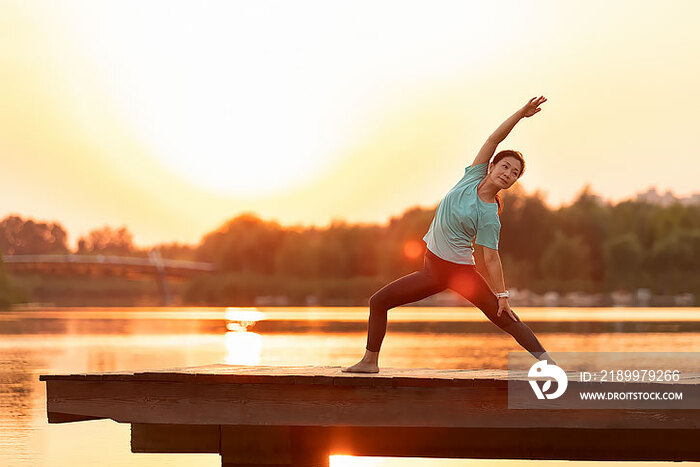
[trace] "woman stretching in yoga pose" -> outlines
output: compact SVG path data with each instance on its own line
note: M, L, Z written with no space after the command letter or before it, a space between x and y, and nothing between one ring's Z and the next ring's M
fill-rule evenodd
M459 293L480 309L492 322L515 338L518 343L538 359L554 363L529 327L523 323L509 306L498 249L502 203L497 192L510 188L525 170L524 159L518 151L504 150L495 155L492 162L488 164L498 145L506 137L521 118L534 116L547 99L541 96L532 99L503 123L487 140L461 179L440 202L428 231L423 238L427 245L422 269L395 280L378 291L369 300L370 312L365 356L356 364L341 370L345 372L375 373L379 371L378 358L380 347L386 332L388 309L420 300L449 288ZM492 291L481 274L476 269L473 254L473 244L483 245L485 265L497 294Z

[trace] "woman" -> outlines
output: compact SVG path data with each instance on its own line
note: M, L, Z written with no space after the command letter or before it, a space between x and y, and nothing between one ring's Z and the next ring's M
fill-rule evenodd
M345 372L378 373L378 355L386 330L388 309L420 300L449 288L459 293L480 309L492 322L515 338L518 343L538 359L554 363L531 330L515 315L508 302L508 292L505 288L498 248L502 204L498 192L509 188L522 176L525 166L522 155L518 151L505 150L498 153L490 164L488 164L498 144L502 142L521 118L534 116L547 99L541 96L532 99L502 124L487 140L462 178L440 202L428 231L423 239L427 245L423 269L398 279L379 290L369 299L370 313L365 356L355 365L341 369ZM497 294L494 294L483 277L476 269L473 256L473 247L475 243L483 246L485 267Z

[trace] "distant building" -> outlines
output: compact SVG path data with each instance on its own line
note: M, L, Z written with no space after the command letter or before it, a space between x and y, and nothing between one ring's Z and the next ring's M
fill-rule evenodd
M646 202L659 205L666 207L676 203L680 203L684 205L691 205L700 204L700 194L696 193L685 197L679 198L674 195L669 189L663 194L659 194L656 188L652 187L646 191L636 195L636 200L642 202Z
M691 205L700 205L700 193L696 193L686 198L684 198L680 201L684 204Z

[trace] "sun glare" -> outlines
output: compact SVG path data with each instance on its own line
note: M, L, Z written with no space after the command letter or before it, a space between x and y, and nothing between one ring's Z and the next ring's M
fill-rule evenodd
M403 248L403 252L406 258L411 259L415 259L419 257L423 254L423 248L422 243L415 240L409 240L404 243Z
M449 16L452 26L424 37L415 34L415 24L424 24L423 8L406 8L407 23L395 23L395 37L376 40L372 34L383 36L387 24L381 15L393 15L397 5L384 5L375 17L368 17L363 7L318 4L317 14L329 21L311 21L295 6L273 8L257 3L242 5L231 3L195 7L191 2L155 1L110 3L88 2L57 9L51 12L65 16L65 31L85 68L98 77L100 91L110 104L100 111L114 115L126 129L126 138L132 138L168 171L201 188L222 195L254 198L285 193L324 177L347 153L370 122L372 113L382 105L382 99L403 85L410 87L471 64L482 67L490 58L492 51L504 44L504 32L513 29L504 24L498 36L489 39L490 48L469 46L489 32L486 26L475 19L474 9L486 14L486 6L464 5L462 14ZM369 33L357 37L354 24L363 24ZM411 56L396 52L404 49L413 51Z
M80 48L85 64L99 75L103 94L109 98L111 109L141 146L166 169L201 188L218 194L247 197L279 193L301 185L323 173L336 149L340 135L333 134L334 125L327 117L327 102L320 107L297 90L302 84L298 75L293 83L289 71L296 66L277 37L238 23L247 22L243 15L215 15L205 8L193 9L184 4L169 5L150 3L126 4L121 8L102 8L98 5L86 4L78 19L65 12L74 21L73 40ZM153 18L160 18L166 9L170 14L154 27ZM252 8L244 14L255 16L256 9ZM253 47L244 45L251 40L257 44ZM301 126L300 114L307 118Z

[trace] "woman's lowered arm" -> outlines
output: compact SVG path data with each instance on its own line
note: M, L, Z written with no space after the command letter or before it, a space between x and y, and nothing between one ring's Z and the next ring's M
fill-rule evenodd
M530 117L541 110L538 106L546 101L547 98L541 97L531 99L527 104L517 111L501 124L487 140L484 144L472 163L473 166L489 161L493 155L498 144L504 140L518 122L525 117Z
M497 293L501 293L506 291L501 261L498 251L487 247L483 247L484 253L484 260L491 284ZM507 298L498 298L498 316L505 312L514 320L516 320L513 314Z

